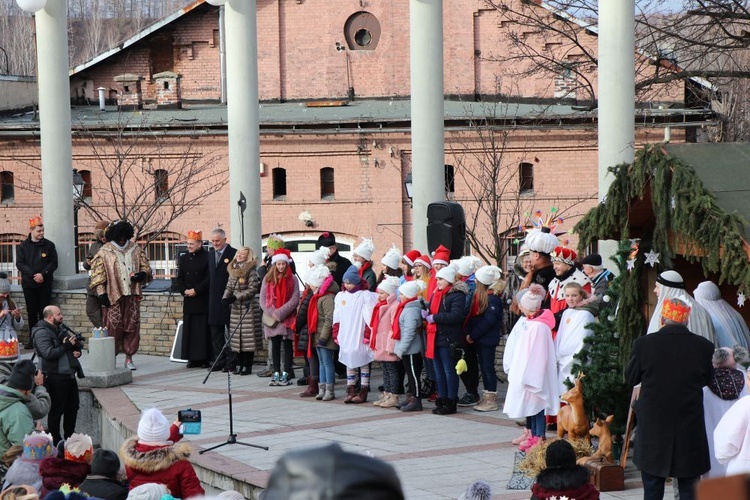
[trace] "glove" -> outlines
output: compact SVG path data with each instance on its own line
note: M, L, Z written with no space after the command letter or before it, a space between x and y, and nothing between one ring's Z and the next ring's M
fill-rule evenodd
M457 363L455 368L457 375L460 375L468 370L467 364L465 360L462 358Z
M136 283L140 283L146 280L147 276L147 274L145 271L141 271L131 276L131 282Z
M236 301L237 299L238 298L234 295L231 295L230 297L224 298L221 299L221 303L225 305L230 305Z
M327 346L327 340L322 338L318 340L317 345L317 346L322 348Z
M105 307L111 307L111 303L107 294L105 293L99 295L98 298L101 305Z
M433 315L429 315L425 318L428 324L432 324L435 323Z
M428 310L422 310L421 313L421 315L423 319L427 319L427 318L430 314Z

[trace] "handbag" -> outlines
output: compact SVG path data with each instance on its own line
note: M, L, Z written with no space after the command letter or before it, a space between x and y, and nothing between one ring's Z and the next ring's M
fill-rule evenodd
M262 324L267 327L272 328L276 327L277 326L279 322L276 320L270 315L264 312L262 314Z

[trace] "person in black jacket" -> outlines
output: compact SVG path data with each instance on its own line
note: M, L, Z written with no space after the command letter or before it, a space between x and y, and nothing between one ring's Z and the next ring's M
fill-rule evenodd
M713 372L712 360L714 349L714 343L687 329L691 306L679 299L666 299L663 304L660 321L662 329L634 340L631 359L625 369L625 380L631 387L641 383L640 394L633 407L637 422L633 461L641 472L644 488L644 498L663 498L666 477L676 478L680 500L695 499L695 486L701 475L710 470L710 460L703 406L703 387L710 384Z
M181 358L188 360L187 368L209 367L208 361L211 351L211 341L208 331L209 287L208 254L202 246L202 232L190 230L188 234L187 243L188 252L180 256L178 274L176 280L177 288L184 297L183 310L183 322Z
M462 342L463 336L463 326L466 316L466 296L468 292L468 287L465 282L461 281L454 283L456 277L454 269L449 266L440 269L436 275L437 284L436 289L432 296L428 310L421 313L427 322L427 337L426 356L433 355L438 396L433 414L447 415L456 413L458 400L459 378L455 369L457 361L455 355Z
M227 243L226 233L223 229L217 228L212 231L211 242L212 247L208 253L209 290L208 295L208 322L212 346L211 362L218 359L213 367L214 371L221 370L225 372L234 370L235 362L234 357L230 351L222 355L221 351L226 341L226 330L229 326L230 316L230 305L222 303L222 299L229 277L227 267L236 254L236 249Z
M81 492L85 493L91 497L107 500L125 500L128 495L128 487L123 484L118 478L120 471L120 461L118 455L114 451L102 448L95 451L91 462L91 473L86 478L78 487Z
M27 238L18 245L16 252L16 266L21 274L21 282L26 305L30 328L43 319L43 310L51 301L53 274L58 266L58 258L54 243L44 238L44 227L41 217L36 216L29 220L30 232Z
M60 432L61 417L63 419L64 438L69 437L75 432L75 428L79 406L79 396L76 375L83 376L79 359L82 353L83 346L77 340L75 336L66 332L61 326L63 322L63 314L57 306L48 306L43 310L44 319L34 327L32 337L36 354L41 360L41 369L45 377L45 386L51 398L51 408L48 415L48 431L52 434L54 443L58 443L63 437Z
M343 276L352 264L350 260L342 256L338 253L338 249L334 233L330 232L324 232L318 238L316 248L325 247L329 249L328 263L335 282L340 286L342 285Z

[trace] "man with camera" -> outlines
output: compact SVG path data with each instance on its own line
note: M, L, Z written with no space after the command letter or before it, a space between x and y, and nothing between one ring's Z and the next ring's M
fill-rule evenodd
M59 442L63 437L60 432L60 418L64 418L63 424L64 436L68 437L74 433L79 405L78 385L76 375L82 378L83 374L79 360L83 347L80 339L63 324L63 314L57 306L50 305L43 309L43 319L35 326L32 338L36 354L41 360L41 369L45 376L45 385L51 397L51 407L48 417L48 430L52 435L55 443Z

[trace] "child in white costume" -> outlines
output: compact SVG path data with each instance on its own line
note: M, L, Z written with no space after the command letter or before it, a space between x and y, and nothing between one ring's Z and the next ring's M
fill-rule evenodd
M343 276L343 290L336 295L334 304L333 329L339 348L339 361L347 367L347 395L344 403L362 403L366 402L369 389L370 363L374 360L374 352L370 347L369 342L365 343L366 311L371 311L377 302L377 294L362 289L362 280L356 267L352 265ZM360 389L357 393L355 388L358 370L360 374Z
M559 396L569 390L564 381L570 378L572 383L571 371L574 361L574 357L584 346L584 339L592 335L592 331L588 328L589 324L595 321L593 312L597 311L595 302L587 301L589 295L579 283L572 282L565 285L564 290L564 295L567 307L563 312L557 334L554 341L557 359L557 367L559 386Z
M526 437L518 448L522 451L526 451L544 439L546 429L545 415L557 415L559 403L556 358L552 333L555 322L554 317L548 309L541 309L541 303L547 293L539 284L532 284L528 289L519 294L518 304L525 317L518 321L512 330L506 345L503 362L504 370L508 375L508 388L503 412L513 419L527 417L527 428L523 431Z

